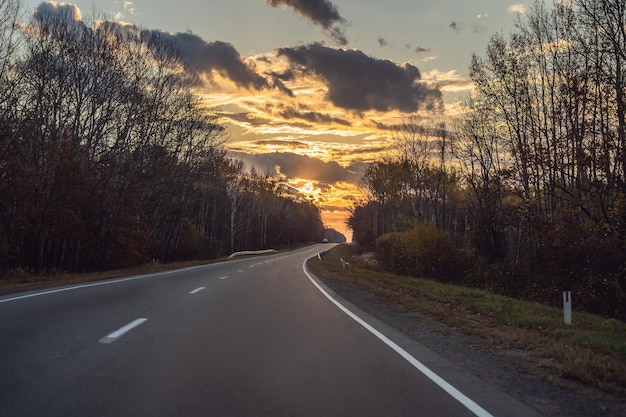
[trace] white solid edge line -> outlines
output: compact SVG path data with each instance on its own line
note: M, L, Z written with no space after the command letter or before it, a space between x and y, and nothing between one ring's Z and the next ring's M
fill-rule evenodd
M152 273L138 275L125 278L112 279L86 284L82 284L45 291L38 292L4 299L0 299L0 304L25 299L57 293L98 286L107 285L147 278L163 275L186 271L194 269L206 267L211 265L204 264L206 265L200 265L181 268ZM248 261L245 258L240 260L233 260L228 262L237 263ZM238 270L239 274L244 270ZM276 258L281 259L284 257Z
M309 279L317 288L320 292L341 310L351 318L370 332L380 340L391 348L413 366L478 417L492 417L494 416L485 410L472 400L450 384L410 354L347 308L334 298L318 284L308 272L306 265L309 258L303 262L303 270Z
M33 293L0 300L0 304L13 301L47 295L62 292L70 291L78 289L105 285L109 285L123 282L149 278L151 277L175 273L203 267L207 265L200 265L196 266L170 270L147 274L143 274L135 276L96 282L87 284L83 284L67 287L51 290Z
M105 343L103 344L111 343L129 331L147 321L147 318L138 318L128 324L100 339L100 343Z

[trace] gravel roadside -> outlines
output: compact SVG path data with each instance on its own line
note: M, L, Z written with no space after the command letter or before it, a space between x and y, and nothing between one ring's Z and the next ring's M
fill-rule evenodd
M489 382L516 398L529 405L546 416L569 417L626 417L626 399L613 396L596 389L586 387L573 381L555 378L533 362L526 351L494 347L489 341L445 324L426 315L407 311L399 305L391 305L380 302L374 295L364 290L352 287L330 276L313 271L317 277L338 294L353 304L462 367L484 380Z

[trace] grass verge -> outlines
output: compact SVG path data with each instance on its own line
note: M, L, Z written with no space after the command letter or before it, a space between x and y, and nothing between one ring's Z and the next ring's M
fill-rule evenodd
M394 275L374 270L365 266L357 255L355 246L341 245L335 247L320 260L315 257L310 263L311 270L322 279L338 285L366 291L374 295L379 303L401 307L407 311L427 315L478 339L486 345L499 349L519 350L524 352L522 366L531 372L539 367L547 380L567 385L567 381L574 381L620 396L626 395L626 323L589 314L574 311L572 326L564 326L562 309L501 296L475 289L444 284L435 281ZM342 268L339 258L343 258L351 262L348 268Z
M143 274L157 272L174 269L219 262L228 260L228 257L222 257L209 260L195 260L191 261L166 263L154 262L129 268L97 272L83 273L72 273L60 272L43 274L34 274L19 268L7 271L0 271L0 295L16 292L53 287L63 285L69 285ZM308 245L304 244L299 244L286 247L279 247L276 251L294 250ZM240 255L238 259L257 255L251 254Z
M0 295L23 291L75 284L84 283L150 273L204 264L219 261L213 260L211 261L195 261L168 263L151 263L130 268L98 272L86 273L68 273L62 272L47 274L35 274L20 270L5 271L4 276L0 276Z

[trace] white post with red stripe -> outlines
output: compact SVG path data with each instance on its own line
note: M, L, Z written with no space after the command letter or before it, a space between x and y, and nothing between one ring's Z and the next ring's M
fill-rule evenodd
M571 325L572 323L572 300L571 291L567 290L563 290L563 299L564 317L564 321L565 325Z

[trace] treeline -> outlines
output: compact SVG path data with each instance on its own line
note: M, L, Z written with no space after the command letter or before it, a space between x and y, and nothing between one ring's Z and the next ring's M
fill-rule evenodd
M271 177L244 172L242 164L229 158L223 148L225 130L216 113L206 109L194 91L194 79L184 71L181 53L160 34L100 20L88 24L64 13L44 15L36 12L28 24L21 23L21 3L17 0L0 0L0 271L18 267L36 271L66 270L77 271L123 267L155 259L167 261L214 257L241 249L256 249L321 240L324 230L317 206L283 190Z
M562 288L573 289L576 307L626 320L626 142L626 3L622 0L574 0L570 2L555 1L551 8L539 2L517 22L516 29L508 37L498 33L488 42L485 56L474 56L469 69L476 93L468 101L462 118L453 127L425 125L413 119L393 132L397 151L387 159L371 166L362 181L372 198L355 208L349 221L358 244L378 249L382 264L399 272L433 276L439 279L487 288L500 293L559 305ZM433 246L442 248L437 254L426 249Z

